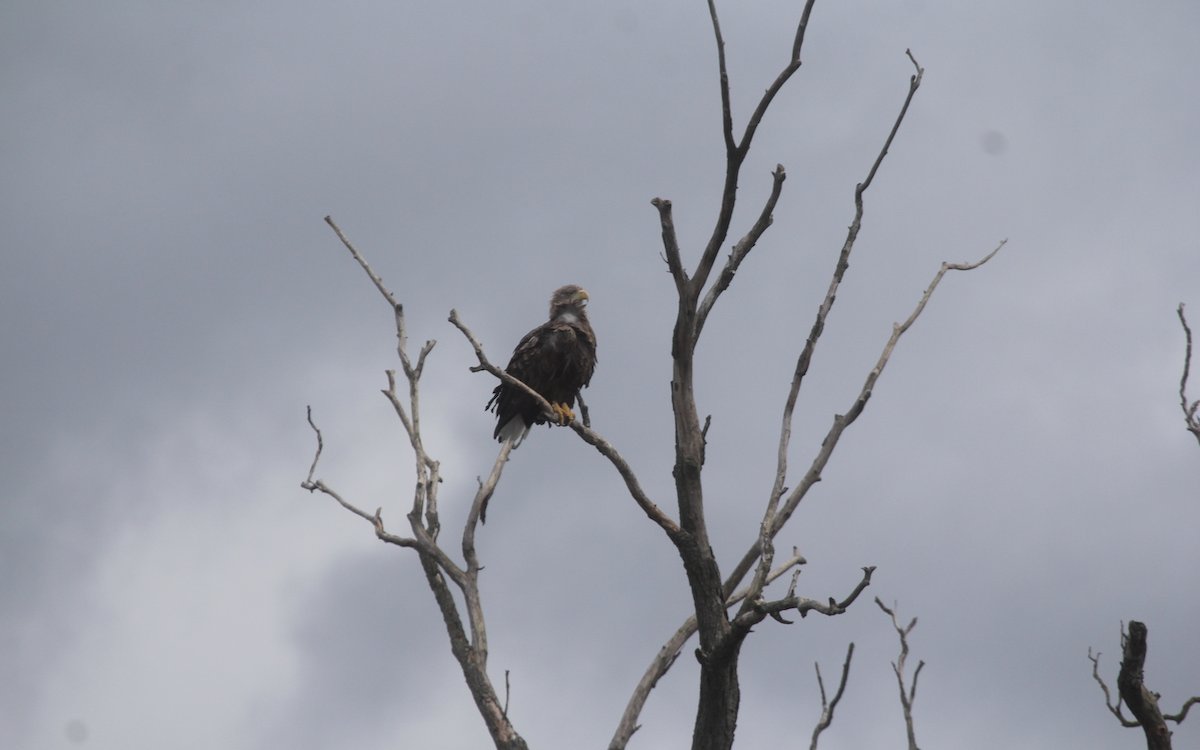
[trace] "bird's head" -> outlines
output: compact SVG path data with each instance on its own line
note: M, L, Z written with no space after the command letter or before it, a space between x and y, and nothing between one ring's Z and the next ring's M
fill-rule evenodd
M550 319L553 320L568 316L579 318L585 317L584 309L589 299L588 291L577 285L567 285L555 290L550 301Z

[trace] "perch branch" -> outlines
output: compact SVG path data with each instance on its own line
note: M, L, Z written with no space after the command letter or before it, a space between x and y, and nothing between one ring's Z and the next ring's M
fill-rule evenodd
M520 390L532 398L541 407L544 417L551 421L557 421L558 416L544 397L531 387L490 362L483 350L482 345L470 330L462 321L458 314L456 309L452 309L448 320L464 334L473 348L480 365L469 368L473 372L488 371L503 382Z

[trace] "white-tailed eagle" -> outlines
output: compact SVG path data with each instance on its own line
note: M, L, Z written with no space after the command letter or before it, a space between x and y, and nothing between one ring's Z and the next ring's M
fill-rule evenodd
M516 346L506 371L538 392L551 404L558 425L566 425L574 419L571 407L577 400L581 389L589 384L596 364L596 339L585 312L589 294L578 285L567 285L556 290L550 300L549 320L526 334ZM486 408L494 410L498 416L494 436L501 442L512 440L518 445L533 425L547 423L547 416L530 395L518 388L502 383L496 387Z

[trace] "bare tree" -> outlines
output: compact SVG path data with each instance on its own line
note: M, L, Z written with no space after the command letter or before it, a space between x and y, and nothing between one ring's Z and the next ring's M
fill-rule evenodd
M1179 712L1172 714L1163 714L1157 705L1161 696L1147 687L1144 682L1144 665L1148 649L1148 630L1145 624L1138 621L1130 621L1127 633L1122 626L1121 638L1123 655L1117 680L1118 698L1116 704L1112 702L1110 689L1099 674L1099 659L1102 653L1088 650L1088 657L1093 663L1092 675L1104 694L1106 706L1122 725L1129 728L1139 727L1143 729L1148 750L1171 750L1171 733L1165 722L1182 723L1192 705L1200 701L1200 696L1194 696L1185 701ZM1126 718L1121 709L1122 702L1128 706L1134 718Z
M915 323L948 270L972 270L993 258L1003 242L975 264L943 263L905 321L896 323L878 359L846 412L835 415L809 467L797 477L789 474L788 459L794 406L847 269L864 213L864 197L892 144L924 75L913 54L905 51L914 70L900 110L865 177L853 190L854 214L823 299L797 358L792 382L783 406L775 473L757 534L732 570L722 572L710 542L704 506L703 475L709 419L701 420L694 392L695 352L709 314L771 222L787 174L781 164L773 170L770 195L749 228L733 244L729 255L719 265L719 256L730 236L741 171L755 134L775 96L800 67L804 39L815 0L809 0L802 11L786 63L759 100L740 135L735 133L723 37L714 1L707 3L717 51L726 165L721 204L713 230L690 272L677 238L669 199L655 198L665 258L679 300L672 335L671 403L674 416L675 516L665 512L643 489L633 468L616 447L586 424L574 421L569 427L612 465L638 509L660 529L682 558L694 611L657 652L631 696L608 747L623 750L636 730L645 700L693 635L698 635L699 695L692 740L694 750L726 750L732 746L740 704L738 665L742 644L753 628L768 617L787 624L785 613L835 615L844 613L870 583L874 566L864 566L859 580L843 598L812 599L796 593L800 565L806 562L797 550L783 562L776 561L775 540L822 473L845 430L860 417L901 336ZM399 354L408 388L407 400L398 393L395 371L387 371L388 387L384 391L409 437L416 468L416 485L408 518L411 536L387 532L379 509L371 514L348 502L315 475L322 447L320 432L309 417L319 445L303 488L324 493L371 524L377 537L387 543L415 550L440 609L454 655L497 748L523 748L526 744L512 725L487 672L487 637L478 573L481 568L473 539L482 511L500 479L510 448L506 442L474 495L461 537L461 561L440 545L438 511L439 463L427 454L421 440L418 385L433 341L425 342L414 366L408 354L403 307L330 217L328 223L394 311ZM472 366L530 394L549 417L554 413L542 396L489 361L484 348L455 310L448 319L471 344L479 364ZM767 586L791 570L791 582L784 595L767 596ZM839 690L826 708L829 720L843 690L849 666L848 654ZM461 594L466 621L453 593L452 586Z

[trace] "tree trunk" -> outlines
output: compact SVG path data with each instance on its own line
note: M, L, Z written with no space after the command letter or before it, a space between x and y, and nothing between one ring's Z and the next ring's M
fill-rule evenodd
M741 642L740 638L707 663L702 660L699 701L693 735L692 750L729 750L733 744L740 702L740 692L737 669Z

